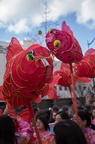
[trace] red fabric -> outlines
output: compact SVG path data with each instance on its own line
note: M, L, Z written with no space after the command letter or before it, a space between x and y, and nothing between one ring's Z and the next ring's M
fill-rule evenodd
M21 105L25 105L25 104L30 102L34 102L37 98L40 95L44 96L47 92L45 92L49 89L46 89L46 88L50 82L52 82L53 65L53 61L48 50L44 47L41 46L37 44L35 44L31 46L25 50L23 50L20 44L16 38L12 38L11 42L8 47L8 54L6 55L7 61L6 69L4 77L4 81L2 89L2 90L5 100L6 98L13 108ZM29 55L31 55L32 59L30 59ZM32 50L32 54L31 52Z
M17 119L19 117L15 112L14 110L9 103L7 103L8 111L9 115L14 119Z
M94 78L95 76L95 49L94 49L90 48L92 49L87 50L85 54L84 53L84 58L77 64L74 65L76 75L80 77L85 77Z
M76 75L80 77L85 77L94 78L95 76L95 55L88 55L86 56L85 56L83 60L82 60L77 64L75 66L76 71Z
M95 55L95 49L91 48L87 50L84 56L91 55Z
M49 99L53 99L52 100L59 98L59 96L57 96L57 91L52 87L50 87L49 90L48 95Z
M24 118L22 119L28 122L28 123L32 122L32 118L31 117L28 109L25 109L21 111L19 115L20 115L21 118Z
M54 72L54 75L60 75L61 77L58 82L57 84L59 85L66 86L70 86L71 84L71 79L70 70L69 69L65 69L64 67L64 69L57 71Z
M72 85L71 76L70 66L68 64L62 63L60 68L61 69L54 72L54 77L57 77L55 76L60 75L60 79L58 80L57 84L60 85L68 87L71 85ZM84 83L88 83L92 81L91 80L85 77L81 77L83 78L77 76L77 74L76 76L77 71L75 67L76 65L74 67L74 84L76 84L76 81L80 81Z
M3 114L3 112L0 108L0 116L4 115Z
M5 101L5 100L2 93L2 86L0 86L0 101Z
M83 57L82 51L80 46L78 42L75 38L73 34L73 33L69 27L69 25L68 27L64 21L62 24L62 30L52 29L46 34L46 43L49 49L52 51L53 55L54 55L60 60L65 63L70 63L68 64L75 62L79 62ZM59 46L55 47L54 44L55 40L59 40L60 44Z

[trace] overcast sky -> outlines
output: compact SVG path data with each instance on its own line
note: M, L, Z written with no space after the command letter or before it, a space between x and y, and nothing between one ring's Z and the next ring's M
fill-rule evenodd
M78 27L81 28L80 25L83 29L85 27L88 31L88 35L89 35L89 31L93 32L93 30L95 34L95 0L0 0L0 40L5 40L4 37L9 34L9 35L11 34L15 35L16 34L20 36L22 34L29 32L35 28L35 27L40 26L41 23L44 22L45 19L43 14L45 11L45 4L43 3L47 2L47 21L52 21L54 22L59 21L59 17L60 18L62 22L62 18L64 17L68 17L69 21L67 19L67 21L71 26L73 29L72 23L77 24L78 24ZM74 16L74 22L68 22L71 21L70 18L73 14ZM75 34L77 37L76 31L75 29L72 30L75 30ZM93 39L94 34L91 36ZM4 34L5 32L6 34L5 36ZM73 21L73 17L72 20ZM2 38L1 36L2 34ZM88 37L89 40L89 36Z

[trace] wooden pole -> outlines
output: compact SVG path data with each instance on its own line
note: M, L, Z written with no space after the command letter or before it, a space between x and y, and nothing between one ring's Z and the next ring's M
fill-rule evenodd
M32 118L32 122L37 136L38 142L38 144L42 144L42 143L38 130L36 125L36 121L34 117L34 113L33 109L30 102L29 104L28 102L27 107L28 109Z
M76 95L75 90L74 77L73 73L72 64L70 64L71 76L72 85L71 96L74 108L76 116L76 120L77 124L79 124L78 113L77 106Z

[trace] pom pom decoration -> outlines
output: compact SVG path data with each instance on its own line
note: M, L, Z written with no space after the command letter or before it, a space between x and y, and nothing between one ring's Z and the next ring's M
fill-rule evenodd
M38 34L41 35L42 33L41 29L40 31L39 29Z
M54 46L57 47L61 46L60 45L60 41L59 40L55 40L54 42Z

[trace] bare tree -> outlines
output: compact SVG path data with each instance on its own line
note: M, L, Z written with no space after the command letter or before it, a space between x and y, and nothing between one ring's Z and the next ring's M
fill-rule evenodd
M49 19L50 11L48 10L48 6L46 1L44 4L44 8L42 12L41 14L40 12L41 18L42 16L43 21L39 27L36 27L36 33L34 34L31 32L27 34L30 40L34 42L35 43L37 43L45 46L45 36L47 32L51 27L52 25L55 29L56 28L59 26L57 22L53 22L50 20ZM39 31L41 31L40 35L39 32Z

